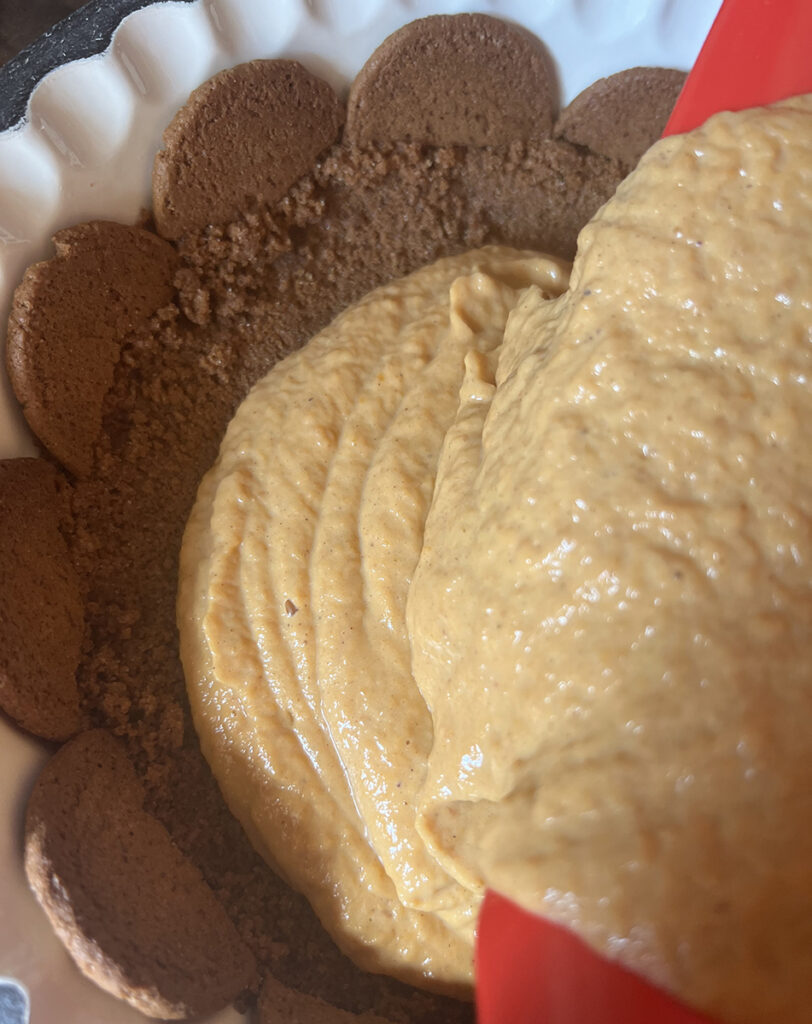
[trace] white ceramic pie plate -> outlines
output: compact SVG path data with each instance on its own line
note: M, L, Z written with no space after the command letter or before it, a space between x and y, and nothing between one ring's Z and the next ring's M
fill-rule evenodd
M50 236L59 228L94 217L133 222L149 200L150 170L163 128L191 90L220 69L256 57L294 56L338 87L344 87L375 47L394 29L424 14L479 10L518 20L545 41L559 68L562 104L595 79L636 64L690 68L718 8L720 0L497 0L474 4L458 0L197 0L193 3L157 3L125 18L104 54L66 64L47 75L33 92L23 124L0 135L0 322L5 322L13 290L27 265L50 254ZM18 979L30 995L32 1024L134 1024L145 1019L79 976L29 892L22 869L22 820L27 793L48 751L0 720L0 976ZM9 390L5 373L0 369L0 459L35 451ZM233 1010L216 1016L218 1024L242 1020Z

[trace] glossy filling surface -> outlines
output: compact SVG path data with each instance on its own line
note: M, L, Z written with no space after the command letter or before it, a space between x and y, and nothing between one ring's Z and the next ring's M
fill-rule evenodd
M363 966L456 991L470 978L471 928L485 884L572 926L591 942L706 1010L735 1022L801 1021L809 999L812 765L808 756L812 478L810 403L812 102L804 97L769 109L717 116L698 132L660 142L582 233L568 289L566 266L544 258L491 249L444 261L374 292L257 384L234 419L200 494L184 540L179 607L182 656L202 746L230 805L259 849L308 895L328 929Z

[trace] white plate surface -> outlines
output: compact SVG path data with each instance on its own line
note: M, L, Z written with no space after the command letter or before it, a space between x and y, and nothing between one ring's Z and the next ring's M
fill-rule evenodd
M344 87L375 47L394 29L424 14L479 10L518 20L544 40L558 65L563 104L596 78L639 64L690 68L718 8L720 0L493 0L476 4L459 0L197 0L192 4L165 2L137 11L123 21L104 54L62 66L49 74L34 91L24 123L0 135L0 322L5 323L13 290L27 265L51 252L50 237L57 229L93 217L133 222L149 200L150 167L164 126L192 89L220 69L256 57L294 56L338 87ZM145 1019L84 980L73 967L26 887L21 860L22 815L27 794L46 753L43 747L0 720L0 975L19 979L30 993L32 1024L137 1024ZM0 369L0 459L30 453L34 448L10 393L6 374ZM242 1020L234 1011L217 1015L218 1024Z

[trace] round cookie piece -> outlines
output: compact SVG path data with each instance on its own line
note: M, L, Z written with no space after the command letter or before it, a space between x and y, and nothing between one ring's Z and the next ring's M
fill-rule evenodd
M412 22L388 37L371 56L355 79L349 94L345 140L360 145L406 141L431 145L497 146L549 136L557 103L557 87L548 56L541 42L521 27L484 14L434 15Z
M627 172L632 169L646 150L660 137L686 78L686 72L660 67L636 67L598 80L583 91L562 111L554 128L554 136L588 148L595 152L618 160Z
M84 611L79 582L59 527L67 508L67 483L61 473L41 458L22 458L0 461L0 576L3 582L0 592L0 706L15 722L28 731L47 740L65 740L80 729L81 719L75 673L79 661L84 619Z
M393 1024L373 1011L357 1014L335 1007L311 995L288 988L269 974L263 984L257 1006L258 1024L330 1024Z
M174 294L173 279L178 256L172 247L149 231L100 220L65 229L54 236L56 257L29 267L15 293L9 320L7 362L12 385L29 425L46 448L71 472L82 477L91 470L93 445L101 430L103 401L111 385L122 339L142 326L153 313L170 302Z
M25 829L25 869L30 884L56 932L83 973L107 990L149 1016L172 1020L216 1012L255 984L255 963L251 953L197 868L175 847L162 823L143 810L143 790L133 768L116 739L101 729L80 734L63 746L45 767L35 785L28 804Z
M164 132L164 148L156 156L153 172L153 208L158 231L166 238L177 239L190 231L229 221L253 203L273 203L281 199L294 182L312 168L313 162L338 136L346 113L333 89L294 60L255 60L223 71L196 89Z

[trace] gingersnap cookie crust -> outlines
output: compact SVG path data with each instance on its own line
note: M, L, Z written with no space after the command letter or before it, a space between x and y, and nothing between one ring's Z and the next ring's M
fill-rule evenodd
M363 104L363 83L377 81L374 55L350 98L360 112L340 140L343 109L319 81L292 62L258 62L222 75L223 110L233 110L245 78L254 92L245 110L294 114L306 96L308 144L291 157L289 132L254 135L258 166L280 146L290 162L270 175L227 174L226 157L235 139L233 120L215 139L212 162L225 187L210 192L216 174L184 176L172 170L194 159L195 118L219 89L210 82L172 124L155 171L156 225L171 245L154 234L97 223L65 232L56 258L29 273L12 313L11 375L33 428L71 476L70 511L61 531L82 596L83 632L75 679L80 709L60 738L88 724L117 736L142 790L142 810L200 876L268 980L259 1008L287 1005L285 991L304 990L304 1019L345 1019L349 1013L396 1021L467 1020L471 1009L358 971L337 952L302 899L286 888L256 855L226 809L202 758L189 720L174 628L175 567L182 528L200 476L214 458L222 430L250 384L281 356L301 344L340 310L379 283L444 255L492 242L544 249L571 257L578 228L612 192L624 171L619 160L551 134L556 111L549 87L540 109L534 102L516 139L470 133L465 146L454 132L421 138L389 122L389 137L364 136L377 102ZM116 320L81 351L95 386L86 417L76 384L76 366L58 350L66 337L81 346L82 331L60 331L60 316L76 323L93 290L81 292L94 246L103 253L104 287ZM82 273L54 289L75 297L65 308L39 295L72 260ZM43 891L53 857L32 837L31 882ZM410 82L411 65L388 40L386 72ZM118 993L144 1009L144 983L134 986L122 973ZM428 91L404 116L424 123L437 95ZM184 1003L153 978L161 1011ZM431 45L457 37L445 24L428 26ZM231 971L243 987L250 973L243 964ZM51 803L41 799L39 816L48 826ZM410 27L402 51L408 58L416 32ZM541 62L527 81L542 82ZM502 40L506 30L497 22L491 34ZM42 833L38 817L28 836Z

